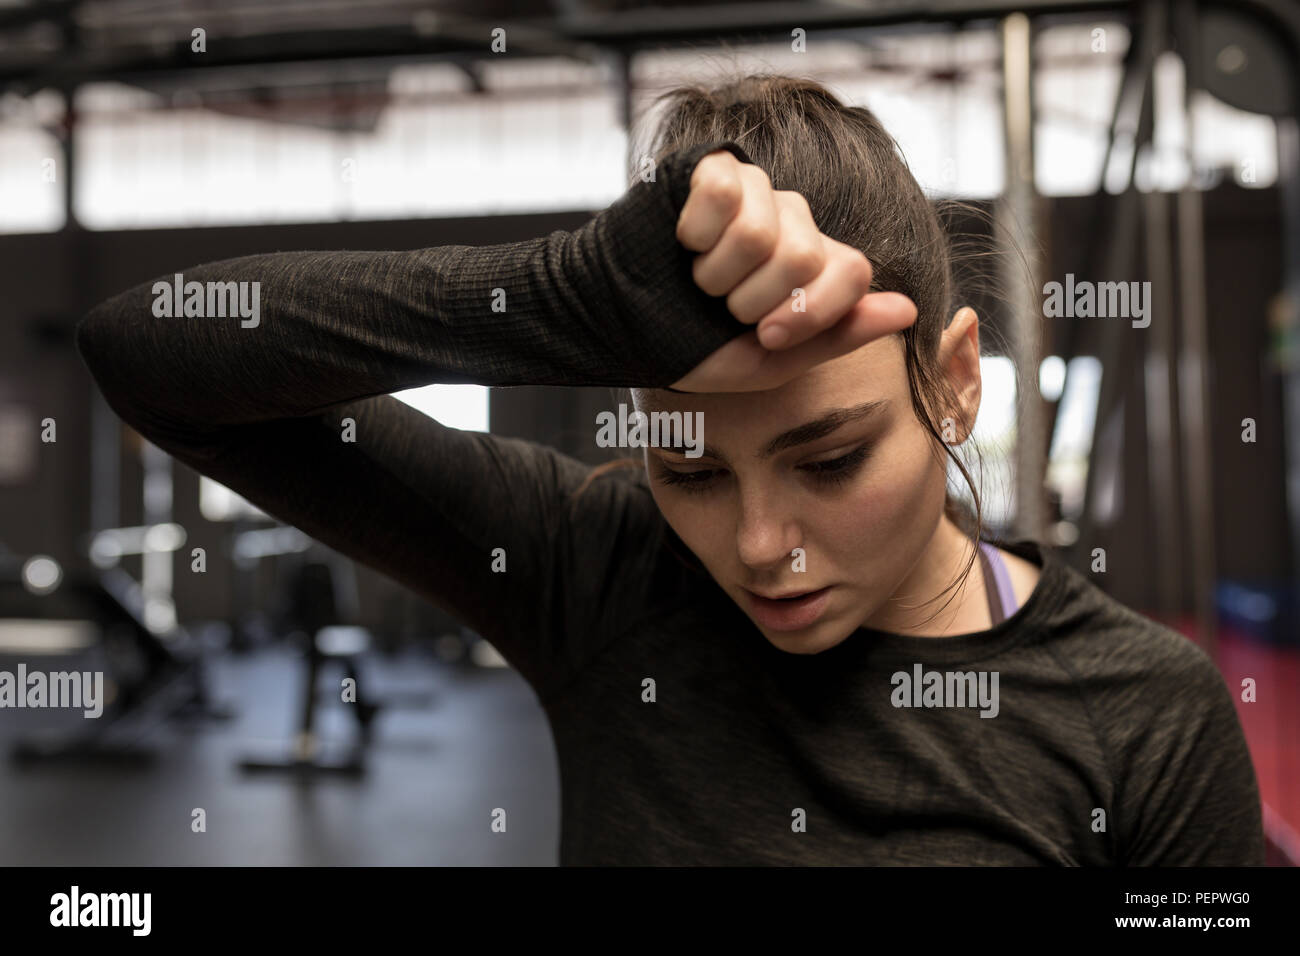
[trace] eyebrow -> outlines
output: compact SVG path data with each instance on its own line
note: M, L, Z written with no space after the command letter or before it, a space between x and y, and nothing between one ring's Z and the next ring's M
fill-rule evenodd
M759 459L769 458L781 451L809 443L829 435L846 424L873 416L883 411L891 403L887 398L843 408L835 409L816 419L794 427L775 436L765 444L758 454ZM703 444L702 456L716 458L722 457L712 445ZM676 447L665 450L676 451Z

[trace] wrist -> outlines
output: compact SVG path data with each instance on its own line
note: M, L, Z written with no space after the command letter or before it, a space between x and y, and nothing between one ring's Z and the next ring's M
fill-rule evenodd
M695 254L676 241L676 224L690 191L690 180L696 164L708 153L724 147L743 162L752 162L741 147L725 141L698 145L669 153L654 168L654 180L637 180L622 197L574 234L573 261L584 275L600 278L592 296L594 311L590 332L616 363L610 374L620 379L607 384L641 387L667 387L732 338L747 331L727 310L723 299L707 295L693 281L692 266Z

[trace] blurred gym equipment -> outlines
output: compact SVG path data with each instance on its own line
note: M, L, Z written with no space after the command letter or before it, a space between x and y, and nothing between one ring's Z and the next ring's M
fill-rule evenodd
M365 773L365 754L371 739L373 722L382 709L397 707L422 708L431 706L433 697L427 693L411 693L387 697L382 703L375 701L365 689L360 659L371 649L372 636L366 628L343 623L345 617L356 617L355 566L335 553L318 545L309 550L318 554L303 561L292 576L289 588L288 624L304 640L306 660L300 692L300 718L288 754L246 757L238 764L246 771L286 770L309 773L323 772L359 776ZM317 726L317 703L321 695L318 678L335 664L341 665L344 681L327 694L347 706L357 722L357 735L351 742L338 743L325 739ZM340 613L340 603L347 604L348 614ZM348 596L343 603L338 596L341 590ZM352 585L341 589L340 581Z
M20 763L61 758L140 761L152 756L139 742L162 721L180 717L226 717L230 714L213 706L206 691L200 645L180 626L159 630L146 624L143 591L125 572L115 568L102 573L66 573L49 557L37 556L24 560L8 552L0 555L0 659L16 658L33 670L102 670L104 674L104 713L98 718L86 719L78 711L72 728L64 715L42 714L41 727L16 739L11 756Z

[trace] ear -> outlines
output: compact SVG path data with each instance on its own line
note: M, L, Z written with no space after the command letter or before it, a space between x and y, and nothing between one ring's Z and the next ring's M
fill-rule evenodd
M963 443L969 436L979 409L981 394L980 354L978 332L978 318L973 308L963 306L942 333L939 345L939 360L958 405L953 411L955 439L949 443L955 445Z

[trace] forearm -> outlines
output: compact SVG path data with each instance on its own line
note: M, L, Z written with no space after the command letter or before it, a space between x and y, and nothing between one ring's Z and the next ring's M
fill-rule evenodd
M722 301L705 295L690 280L690 254L674 238L676 220L700 149L665 160L654 183L641 182L581 229L514 243L481 247L451 246L392 252L284 252L223 260L183 270L183 284L235 283L258 308L257 318L157 315L173 302L171 274L131 288L94 308L77 328L77 346L112 406L138 429L180 436L187 432L306 415L343 402L431 383L663 386L675 380L743 329L726 311Z

